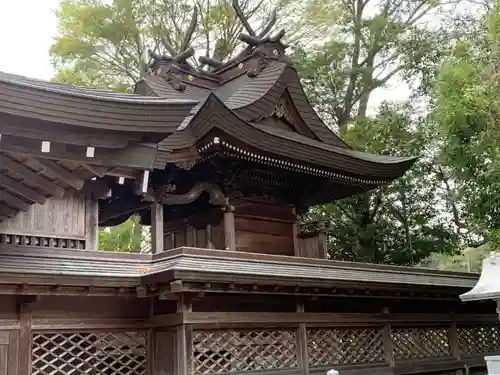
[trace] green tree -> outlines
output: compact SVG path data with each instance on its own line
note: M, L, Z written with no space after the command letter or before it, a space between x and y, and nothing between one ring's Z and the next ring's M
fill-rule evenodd
M323 42L312 47L307 45L295 51L299 69L311 100L323 117L335 126L342 127L354 120L366 116L371 95L376 89L384 87L393 79L399 78L409 83L417 83L424 93L434 75L436 66L446 54L450 41L468 25L468 18L462 14L459 18L449 19L453 6L465 1L433 0L416 0L410 1L388 0L381 1L371 0L345 0L338 3L339 18L334 28L335 32L327 36ZM431 20L440 25L433 26Z
M424 101L430 93L440 64L448 55L454 42L468 30L475 20L472 13L453 13L453 6L466 2L425 0L406 2L387 0L381 2L372 0L347 0L341 2L341 13L335 34L314 47L307 46L296 51L295 58L311 102L326 121L341 132L350 144L356 148L380 154L421 155L420 161L402 178L391 186L314 209L312 215L332 224L330 251L332 258L404 265L416 264L433 252L453 252L460 239L467 233L462 215L462 204L449 169L439 158L440 143L435 119L417 115L423 111L416 104ZM368 103L373 92L388 85L394 79L399 79L413 88L412 107L407 106L402 108L383 106L376 118L368 119Z
M218 60L224 61L238 51L240 43L238 36L245 28L233 9L232 0L115 0L111 1L97 0L62 0L56 13L58 21L58 33L50 52L58 73L56 80L67 83L109 88L121 91L130 90L143 75L150 60L148 49L158 54L169 53L169 49L180 51L191 45L196 50L198 55L215 56ZM241 0L239 4L243 15L253 25L266 26L272 17L272 8L276 7L282 12L281 23L286 24L289 37L304 40L327 30L335 16L335 8L330 0L285 1ZM189 32L192 20L198 21L193 25L192 33Z
M414 265L434 252L454 252L458 239L454 226L448 219L439 215L436 207L442 205L442 200L438 177L430 167L430 158L425 149L431 141L432 133L428 133L429 127L424 118L412 116L415 111L410 105L397 106L385 104L375 118L359 120L356 124L343 129L344 138L361 150L382 154L403 155L414 154L423 156L407 174L389 186L314 209L312 215L315 220L326 220L332 228L330 235L330 256L334 259L405 265Z
M484 244L478 247L468 247L456 254L451 254L435 253L420 262L419 267L435 269L446 271L464 272L481 273L483 260L489 256L493 250L492 244Z
M103 250L110 251L135 252L141 252L142 232L143 228L139 221L139 217L134 216L119 226L101 229L99 236L99 248Z
M478 232L484 240L498 240L500 231L500 133L498 125L500 118L500 1L497 1L493 8L483 17L477 27L470 33L459 41L451 54L440 67L434 95L433 115L439 125L442 147L439 157L449 170L457 191L464 203L464 221Z

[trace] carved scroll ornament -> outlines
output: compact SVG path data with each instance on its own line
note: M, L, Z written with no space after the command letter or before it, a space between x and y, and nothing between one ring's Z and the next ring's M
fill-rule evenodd
M198 182L193 186L191 190L183 194L172 194L172 191L176 191L171 186L167 186L160 191L158 191L157 198L159 202L165 205L182 205L191 203L198 199L203 192L207 192L209 195L209 204L216 206L223 206L225 203L225 197L220 188L216 184L207 182Z

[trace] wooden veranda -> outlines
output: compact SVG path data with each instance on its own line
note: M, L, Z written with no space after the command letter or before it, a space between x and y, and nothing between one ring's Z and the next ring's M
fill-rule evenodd
M174 249L158 255L115 253L2 245L0 253L0 275L11 275L11 283L0 285L0 375L63 375L71 374L144 375L198 375L239 373L253 371L277 374L324 373L332 367L345 373L382 374L449 373L460 370L480 374L485 373L484 356L498 353L500 349L498 317L492 303L461 303L457 296L475 285L478 278L474 275L286 257L190 248Z

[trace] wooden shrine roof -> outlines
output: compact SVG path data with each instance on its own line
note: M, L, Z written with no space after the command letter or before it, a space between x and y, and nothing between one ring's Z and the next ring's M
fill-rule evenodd
M195 52L189 48L178 53L170 48L172 56L152 55L153 61L145 78L136 85L135 93L120 93L42 81L0 72L0 220L12 216L30 204L41 203L48 197L82 189L84 184L95 177L113 176L137 178L138 174L157 169L164 170L169 163L187 169L208 158L220 155L286 170L315 176L330 182L306 204L322 203L370 189L400 177L417 158L378 156L354 150L323 122L307 99L296 70L285 54L286 45L281 42L283 31L274 36L260 34L241 38L250 45L234 59L224 64L204 60L211 68L202 70L194 67L187 61ZM239 15L237 2L233 0L233 5Z
M199 282L208 289L225 284L243 284L258 286L261 291L265 286L289 288L299 287L316 288L315 292L324 292L325 287L331 294L331 288L346 286L364 290L371 289L383 291L387 289L415 290L417 288L426 293L434 289L450 288L454 298L461 292L473 287L477 281L478 275L391 266L344 262L215 250L187 248L181 248L154 255L46 248L40 248L6 245L0 245L0 288L15 284L47 286L55 284L76 287L146 287L166 285L179 280L186 284Z

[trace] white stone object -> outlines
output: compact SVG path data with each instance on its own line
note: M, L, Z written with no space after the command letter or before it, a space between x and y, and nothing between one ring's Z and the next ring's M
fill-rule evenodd
M489 356L485 357L485 358L487 365L488 375L500 375L500 355L496 355L498 356Z
M468 292L459 297L464 301L493 300L500 300L500 254L495 254L484 260L482 272L480 278L474 288Z
M332 369L328 371L327 374L328 375L339 375L339 371L335 370L336 369Z

